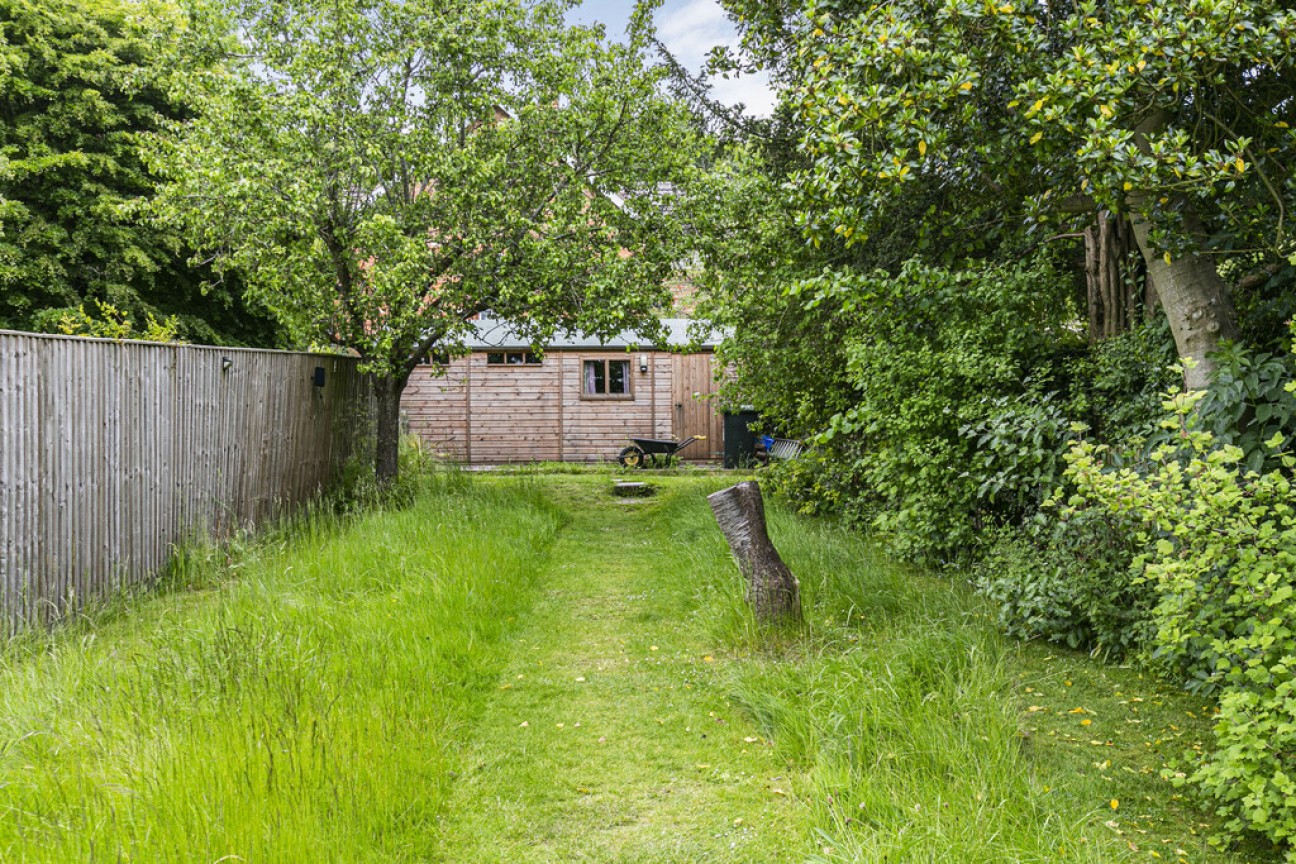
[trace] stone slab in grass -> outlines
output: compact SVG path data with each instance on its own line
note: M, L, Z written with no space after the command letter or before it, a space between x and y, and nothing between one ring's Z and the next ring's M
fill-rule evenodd
M613 486L612 490L613 494L619 497L625 497L629 498L640 497L648 497L655 494L655 488L648 483L636 481L616 481Z

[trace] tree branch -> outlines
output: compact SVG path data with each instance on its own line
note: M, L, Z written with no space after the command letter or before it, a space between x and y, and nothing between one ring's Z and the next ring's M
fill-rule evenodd
M1278 211L1278 220L1276 228L1276 245L1281 245L1283 238L1283 225L1285 218L1285 205L1282 197L1276 189L1263 169L1260 160L1256 158L1249 146L1243 146L1242 150L1249 158L1263 184L1277 205ZM1240 136L1227 124L1210 112L1203 110L1201 114L1216 124L1224 132L1235 140L1241 140L1242 136Z
M1260 270L1252 273L1239 280L1233 287L1233 292L1248 290L1262 286L1283 268L1283 262L1273 262Z

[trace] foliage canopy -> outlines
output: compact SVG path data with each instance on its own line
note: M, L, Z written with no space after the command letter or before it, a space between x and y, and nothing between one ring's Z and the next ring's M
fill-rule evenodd
M1102 209L1129 215L1148 271L1165 307L1180 353L1199 362L1187 375L1192 386L1203 386L1212 367L1209 353L1238 332L1230 299L1216 268L1221 255L1242 256L1242 268L1296 266L1288 212L1296 196L1293 86L1296 81L1296 12L1257 0L1197 0L1181 5L1128 0L1107 3L1021 4L959 0L898 0L868 5L822 0L796 4L733 0L727 4L747 25L748 46L791 71L783 97L804 124L801 146L811 163L791 181L800 192L799 219L812 243L866 244L921 202L926 216L910 220L914 251L951 264L1022 242L1023 231L1042 241L1046 230L1067 232Z
M626 44L607 43L595 30L564 26L562 4L548 0L526 5L499 0L291 2L246 0L217 7L238 26L223 48L232 68L207 77L201 117L183 126L181 143L158 150L159 161L174 181L165 201L170 215L225 270L236 270L301 342L330 343L358 353L379 384L379 476L395 472L395 404L410 372L432 348L460 350L474 316L490 310L539 343L560 327L606 336L634 325L652 327L651 312L669 299L661 284L680 256L672 245L667 184L688 164L692 138L677 109L657 94L658 75L645 67L646 18L635 16Z
M178 75L167 47L186 29L184 14L170 1L134 3L117 0L0 0L0 326L22 329L59 330L59 320L80 315L85 301L105 303L142 326L148 317L176 316L178 332L195 340L267 344L276 333L264 315L247 310L236 283L203 287L205 272L185 265L186 254L174 233L147 222L140 212L158 185L140 153L143 138L192 113L192 104L177 91Z

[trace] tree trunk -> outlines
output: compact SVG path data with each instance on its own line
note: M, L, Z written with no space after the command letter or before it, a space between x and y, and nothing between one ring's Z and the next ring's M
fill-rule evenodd
M1093 344L1099 341L1103 332L1103 322L1099 287L1101 280L1101 264L1099 254L1099 241L1100 221L1086 228L1084 232L1084 264L1087 294L1088 330L1089 342Z
M1206 355L1218 349L1220 340L1237 338L1235 313L1226 287L1210 258L1194 254L1188 254L1168 262L1149 241L1151 227L1146 221L1136 218L1133 226L1136 239L1147 265L1148 278L1155 287L1158 299L1169 321L1179 356L1195 361L1195 368L1185 369L1185 386L1189 389L1204 389L1208 384L1215 364Z
M1160 301L1154 281L1150 275L1146 275L1144 281L1144 295L1143 306L1145 316L1150 320L1160 309Z
M401 394L404 388L402 382L388 377L377 377L374 382L376 416L375 475L379 486L386 486L397 478L399 470L399 418Z
M1139 322L1139 283L1136 272L1137 268L1130 259L1137 257L1137 244L1133 236L1133 230L1128 218L1118 214L1116 218L1115 233L1115 241L1121 257L1118 269L1120 282L1125 294L1125 330L1133 329ZM1144 316L1148 315L1150 310L1144 309Z
M748 481L710 495L708 499L716 519L746 580L746 598L758 619L771 622L800 621L802 617L799 582L782 560L768 536L761 493L757 483Z
M1126 216L1103 210L1098 213L1094 223L1084 231L1085 255L1085 271L1088 301L1089 341L1093 343L1127 332L1139 323L1138 268L1133 258L1138 251Z
M1146 193L1136 193L1130 196L1134 236L1146 263L1146 274L1169 321L1179 356L1194 361L1193 367L1184 371L1185 388L1195 390L1207 387L1215 365L1206 356L1217 349L1220 341L1237 337L1236 315L1226 286L1210 258L1191 253L1167 259L1150 241L1152 226L1138 215L1142 205L1148 204ZM1147 136L1167 128L1171 114L1162 108L1151 113L1134 129L1136 145L1143 154L1151 154L1151 148ZM1183 225L1197 249L1203 248L1206 238L1205 228L1186 203L1181 201L1185 205Z

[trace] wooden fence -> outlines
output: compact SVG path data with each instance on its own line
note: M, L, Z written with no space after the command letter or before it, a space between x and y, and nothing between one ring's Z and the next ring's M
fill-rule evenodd
M318 493L358 445L368 390L352 358L284 352L56 337L0 331L0 614L8 631L56 619L87 601L149 578L164 566L175 544L200 536L220 537L265 519Z

